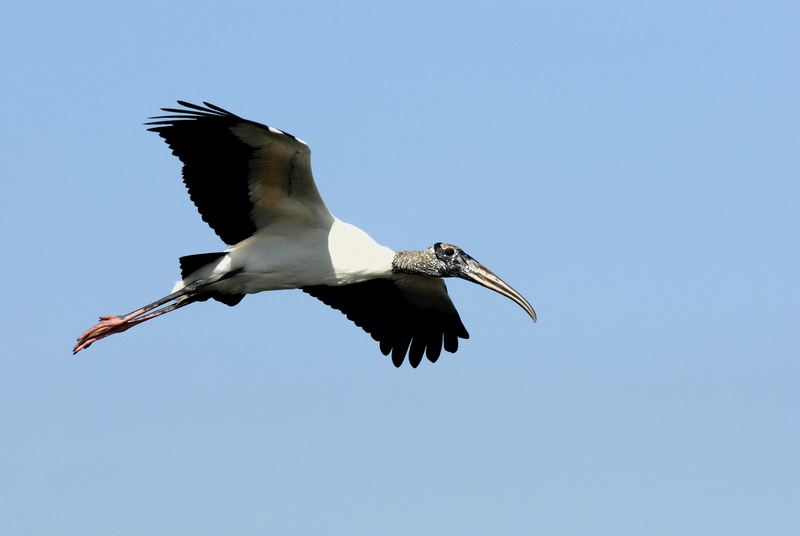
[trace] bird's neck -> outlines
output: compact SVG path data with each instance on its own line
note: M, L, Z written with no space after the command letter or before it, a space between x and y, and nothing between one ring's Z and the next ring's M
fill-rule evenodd
M392 263L392 273L402 273L420 275L426 275L435 277L440 276L436 256L430 249L422 251L413 250L411 251L400 251L395 254Z

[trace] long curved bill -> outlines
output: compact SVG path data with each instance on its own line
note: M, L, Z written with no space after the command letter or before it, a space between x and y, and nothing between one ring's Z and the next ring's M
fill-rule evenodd
M525 298L483 265L471 258L470 258L466 266L459 275L462 278L474 282L499 293L509 298L518 304L530 315L535 323L537 319L535 311Z

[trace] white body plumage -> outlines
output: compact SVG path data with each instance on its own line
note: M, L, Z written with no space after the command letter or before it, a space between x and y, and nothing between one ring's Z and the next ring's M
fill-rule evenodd
M395 252L377 243L364 231L335 217L329 228L308 226L288 225L283 221L262 229L246 240L228 248L225 255L212 263L190 274L173 286L172 293L195 281L223 274L242 268L242 273L214 284L210 289L225 294L249 294L272 290L292 289L321 284L331 286L352 284L373 279L390 277Z

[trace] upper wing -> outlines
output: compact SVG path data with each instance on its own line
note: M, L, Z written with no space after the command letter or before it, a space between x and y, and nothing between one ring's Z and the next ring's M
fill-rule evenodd
M185 109L164 108L163 111L175 114L151 118L150 129L164 138L176 156L183 162L183 177L191 198L203 218L226 244L233 245L251 236L258 230L281 218L302 218L312 225L320 225L331 221L332 217L320 196L313 180L310 163L310 149L305 143L289 134L262 124L246 120L209 103L204 103L206 107L178 101Z
M466 339L470 337L447 293L444 280L404 274L396 279L379 279L343 286L312 286L301 289L330 306L343 312L346 316L380 343L381 352L387 356L391 351L393 364L398 367L403 363L407 350L411 367L418 367L424 353L432 363L439 358L443 342L445 350L452 353L458 349L458 337Z

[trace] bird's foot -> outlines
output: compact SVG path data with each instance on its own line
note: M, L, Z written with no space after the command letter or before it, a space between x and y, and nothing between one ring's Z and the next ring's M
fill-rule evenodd
M101 316L99 323L88 330L77 339L78 341L73 350L73 355L82 350L89 347L93 343L108 336L125 331L138 323L131 321L141 314L141 310L134 313L122 316Z

